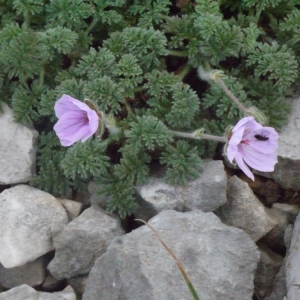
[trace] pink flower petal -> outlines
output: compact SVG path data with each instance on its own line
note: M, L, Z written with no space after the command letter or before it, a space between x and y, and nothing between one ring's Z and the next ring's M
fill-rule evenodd
M250 178L254 181L254 176L253 174L245 163L243 159L241 154L239 153L238 153L235 158L236 161L241 170Z
M71 111L80 111L81 109L76 105L73 103L80 102L80 101L68 95L63 95L61 98L56 101L54 108L56 116L59 118L64 114Z
M67 95L63 95L56 103L54 108L57 115L59 119L57 123L55 124L54 129L61 142L62 146L69 146L80 140L84 142L96 132L99 124L99 117L97 113L93 110L89 108L86 104L78 100Z
M265 154L258 152L254 150L250 147L243 147L243 149L241 152L241 154L246 163L253 168L259 171L265 172L269 172L274 171L274 167L277 162L277 156L276 152Z
M276 151L278 147L278 134L272 127L264 127L255 121L253 117L248 117L241 119L233 129L232 134L228 143L228 146L226 150L228 159L232 162L234 159L247 176L254 180L254 177L247 165L260 171L266 172L270 172L274 170L274 167L277 162L277 156Z

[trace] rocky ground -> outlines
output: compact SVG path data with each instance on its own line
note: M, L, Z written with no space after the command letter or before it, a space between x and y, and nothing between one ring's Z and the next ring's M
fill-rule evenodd
M58 199L27 184L35 170L36 145L38 134L33 128L14 123L10 108L4 105L4 112L0 117L0 128L4 128L0 145L0 246L0 300L46 299L123 300L188 300L192 297L174 260L162 246L149 228L129 219L120 221L117 216L107 213L105 209L108 199L100 197L96 192L98 186L92 181L89 185L89 193L78 195L73 199ZM204 162L201 178L190 182L184 187L176 187L166 184L162 176L163 170L156 170L144 185L136 187L136 195L139 207L134 217L146 220L158 231L163 239L178 257L199 294L201 300L284 300L300 300L300 216L299 212L300 198L300 154L299 150L300 138L300 100L296 98L292 100L293 110L289 122L280 134L278 163L273 174L257 173L255 182L248 179L239 171L228 168L221 160L209 160Z

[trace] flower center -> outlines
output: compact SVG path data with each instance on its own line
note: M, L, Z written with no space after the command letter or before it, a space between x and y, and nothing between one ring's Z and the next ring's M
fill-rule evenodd
M244 145L249 146L250 142L250 140L248 139L244 140L242 140L241 143L246 144Z

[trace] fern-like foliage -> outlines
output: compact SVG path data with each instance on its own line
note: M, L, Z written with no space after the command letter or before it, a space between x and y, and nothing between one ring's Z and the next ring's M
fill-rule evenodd
M166 47L167 41L165 35L160 31L152 29L146 29L138 27L130 27L123 30L121 34L117 34L113 35L104 43L105 47L112 51L116 55L131 54L135 56L138 60L140 65L144 71L151 69L160 65L159 57L162 56L167 55Z
M39 150L37 160L38 164L41 165L38 175L32 178L30 182L31 185L38 188L55 195L65 196L71 193L72 189L72 182L64 175L64 171L60 166L61 162L64 157L65 153L65 149L61 148L58 138L52 133L40 136L39 145Z
M94 11L94 7L89 3L87 3L82 0L52 0L46 7L47 16L46 19L47 23L49 23L51 27L55 27L60 26L64 27L65 26L69 28L84 28L88 25L84 20L91 16Z
M146 179L149 172L149 168L147 164L149 164L151 160L150 156L144 152L140 152L135 154L129 152L125 152L122 158L120 164L114 166L114 172L120 180L128 182L132 184L138 185L143 183Z
M212 108L218 118L222 119L223 124L227 124L228 126L232 121L236 122L243 115L237 107L221 89L215 84L211 86L205 94L203 100L203 104L204 108ZM233 77L229 77L225 82L227 86L228 86L230 90L239 100L242 103L247 107L249 107L253 104L247 99L247 94L246 94L242 85L237 79ZM227 126L225 125L224 130Z
M99 192L102 195L106 195L109 199L106 209L110 212L117 212L121 218L125 218L126 216L130 215L134 212L137 207L137 204L134 197L134 186L127 181L122 181L117 177L112 175L104 177L98 179L101 185Z
M93 81L88 82L85 86L84 91L85 95L87 95L97 103L101 111L106 111L109 109L110 112L116 113L121 109L120 102L124 102L124 95L123 97L124 89L122 86L115 83L109 76L104 76L100 78Z
M160 120L153 116L146 116L136 118L136 121L130 123L131 129L125 131L125 135L127 138L127 144L125 150L132 153L138 153L145 148L149 151L154 151L156 147L165 147L173 140L171 131L163 124Z
M137 58L131 54L124 54L126 55L122 56L115 69L114 70L114 75L118 77L120 85L124 88L124 96L129 97L134 97L134 93L135 93L134 89L141 83L143 79L141 75L143 73L141 68L138 64Z
M188 179L196 179L199 175L199 168L201 165L201 160L198 155L196 146L192 149L186 141L178 141L175 147L170 145L166 147L166 152L163 152L160 161L162 164L166 164L168 167L165 177L167 182L171 184L178 184L185 185Z
M5 71L10 79L14 77L19 77L21 81L25 82L28 78L32 78L40 73L42 67L44 62L43 52L43 48L39 41L38 37L33 30L24 27L26 26L20 27L16 24L9 24L0 33L0 62L4 71Z
M61 162L61 166L63 169L66 176L72 179L75 179L79 177L85 179L91 178L93 176L98 177L106 173L108 168L110 164L108 163L109 159L105 154L106 149L107 145L96 140L89 140L84 143L78 142L71 148L67 151L65 156Z
M167 114L166 118L170 126L174 128L188 128L199 109L199 99L195 92L187 85L183 85L179 83L172 86L171 90L173 98L171 109L169 113Z
M280 46L275 41L271 44L264 44L260 43L256 49L248 56L246 63L247 66L251 66L255 67L254 72L255 76L264 76L268 78L273 81L275 86L282 90L286 89L288 87L294 82L298 75L298 64L296 59L292 51L285 45Z
M78 65L75 70L78 75L85 76L89 79L102 77L106 75L109 76L111 75L115 67L116 59L113 53L106 48L102 48L97 51L92 47L88 55L83 55Z
M35 81L30 88L26 83L19 85L15 90L12 96L12 106L14 113L15 120L18 122L27 123L27 122L37 120L39 116L37 109L39 96L45 92L46 87L40 87Z
M167 165L167 181L174 184L183 184L197 176L201 157L212 157L217 143L200 140L174 140L177 131L190 133L200 128L213 135L223 135L226 127L237 122L242 115L223 91L213 82L203 82L197 76L196 71L199 67L222 70L228 77L224 81L231 92L247 107L254 106L269 117L269 125L279 129L286 121L289 108L285 100L286 94L299 77L298 66L300 62L300 23L299 0L247 0L243 1L225 0L181 0L177 1L161 0L50 0L10 0L0 2L0 101L6 102L13 108L15 120L22 123L32 122L41 135L37 159L37 176L30 182L35 186L57 195L70 195L77 189L82 189L91 178L102 182L102 194L108 196L108 209L118 213L123 217L135 211L134 186L145 181L153 159ZM62 148L52 129L57 119L53 105L64 93L82 101L88 97L104 114L105 127L101 141L92 137L85 143L78 142L69 148Z
M138 16L138 26L145 27L151 27L155 25L155 24L159 24L163 22L164 19L163 16L169 13L170 0L155 0L157 1L148 0L144 1L140 0L135 0L133 5L129 8L128 12L136 16Z

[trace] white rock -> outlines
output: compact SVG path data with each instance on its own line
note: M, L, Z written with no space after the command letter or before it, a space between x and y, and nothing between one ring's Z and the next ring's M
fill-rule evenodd
M0 300L76 300L76 295L74 291L70 286L66 287L63 291L59 292L51 293L43 292L39 292L35 290L31 287L27 285L23 285L16 287L6 292L0 293Z
M28 182L35 173L36 146L38 135L37 131L20 124L14 122L12 110L5 103L1 103L4 112L0 116L1 139L0 146L0 184L10 184L24 182Z
M228 200L226 204L221 207L215 212L224 223L244 230L255 241L257 241L277 225L277 221L271 214L269 209L265 208L263 204L258 200L246 182L240 180L237 176L233 176L228 181L228 190L227 194Z
M19 185L12 188L4 190L0 195L0 262L6 268L11 268L21 266L36 259L46 253L54 249L53 238L57 233L61 231L68 222L68 217L63 207L56 198L49 194L29 186L23 185Z

